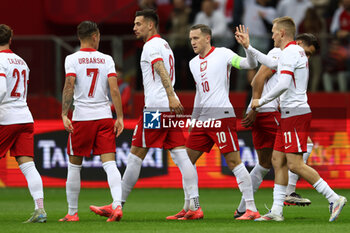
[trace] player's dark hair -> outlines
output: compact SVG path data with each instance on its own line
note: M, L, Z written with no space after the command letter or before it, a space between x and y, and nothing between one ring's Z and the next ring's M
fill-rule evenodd
M0 24L0 46L2 46L8 44L13 35L13 31L9 26L4 24Z
M198 25L193 25L190 29L190 31L200 29L201 32L205 34L210 35L210 37L212 36L212 32L209 26L202 24L196 24Z
M99 32L99 31L98 27L96 23L91 21L82 21L77 27L77 33L78 37L80 40L84 40L89 38L95 33Z
M320 45L317 38L313 34L309 33L303 33L298 35L297 35L295 39L295 40L299 40L303 42L306 46L314 46L316 51L316 52L320 49Z
M149 9L144 9L146 10L137 11L135 15L135 17L142 16L145 18L146 18L154 22L155 29L156 27L157 29L159 22L159 18L155 10Z

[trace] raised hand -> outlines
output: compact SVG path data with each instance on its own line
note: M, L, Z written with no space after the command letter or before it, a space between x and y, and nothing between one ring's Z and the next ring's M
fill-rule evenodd
M243 47L247 49L249 46L249 30L248 26L246 29L244 25L238 25L240 26L236 27L235 37L238 43L242 45Z

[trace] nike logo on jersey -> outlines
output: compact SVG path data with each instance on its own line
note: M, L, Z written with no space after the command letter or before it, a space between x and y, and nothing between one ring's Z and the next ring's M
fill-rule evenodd
M136 140L136 138L132 138L132 141Z
M201 78L202 78L207 74L205 73L203 74L201 74Z
M285 146L285 149L287 149L291 147L293 145L288 145L290 146Z
M227 145L223 145L225 146L219 146L219 149L225 148Z

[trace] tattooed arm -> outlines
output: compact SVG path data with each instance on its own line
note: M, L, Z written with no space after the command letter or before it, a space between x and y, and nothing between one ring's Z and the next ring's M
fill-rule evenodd
M174 90L172 86L171 79L164 65L164 62L160 60L153 64L154 69L158 74L161 78L161 80L167 94L169 101L169 107L171 112L173 111L177 114L182 114L184 111L183 107L178 99L176 98Z
M72 103L74 91L75 77L73 76L70 76L66 77L66 78L62 96L62 114L61 114L65 129L70 133L73 133L73 128L72 124L67 115L70 107Z

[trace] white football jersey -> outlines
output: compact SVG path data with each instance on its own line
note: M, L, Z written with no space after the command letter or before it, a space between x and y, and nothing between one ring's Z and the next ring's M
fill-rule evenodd
M310 108L307 102L307 88L309 76L309 70L308 59L303 48L298 45L294 42L289 43L282 51L278 64L278 69L277 71L280 79L282 74L287 74L292 76L292 82L288 89L280 97L281 117L284 118L297 115L302 115L311 112Z
M71 76L76 76L74 90L74 108L72 120L75 121L83 121L103 119L108 118L112 118L112 115L109 103L108 94L108 77L117 76L114 62L111 56L102 53L90 48L85 48L66 57L65 64L66 77Z
M229 99L229 90L231 67L232 67L231 63L232 59L236 54L232 51L226 48L218 48L212 47L211 49L205 57L201 57L198 55L189 62L189 66L196 84L196 94L192 118L204 121L210 119L220 119L224 118L235 117L235 113L232 105Z
M33 118L29 109L26 101L28 89L29 75L29 69L25 61L20 57L8 49L0 51L0 78L6 78L7 91L5 96L3 100L0 104L0 125L6 125L26 123L33 123Z
M278 82L278 76L275 70L274 73L270 78L265 81L261 97L265 96L270 90L274 88L274 87ZM278 111L279 99L280 98L277 98L266 104L261 107L257 108L257 111L260 112L273 112ZM272 48L267 55L268 56L278 60L280 56L282 50L279 48ZM252 100L251 100L247 109L247 113L251 110L251 106Z
M168 43L157 34L153 36L144 44L142 53L141 55L140 64L142 72L145 100L145 108L149 110L169 111L169 101L166 92L165 88L164 88L160 77L154 69L153 64L158 61L163 61L166 69L171 79L172 85L173 87L175 83L175 62L173 53Z

